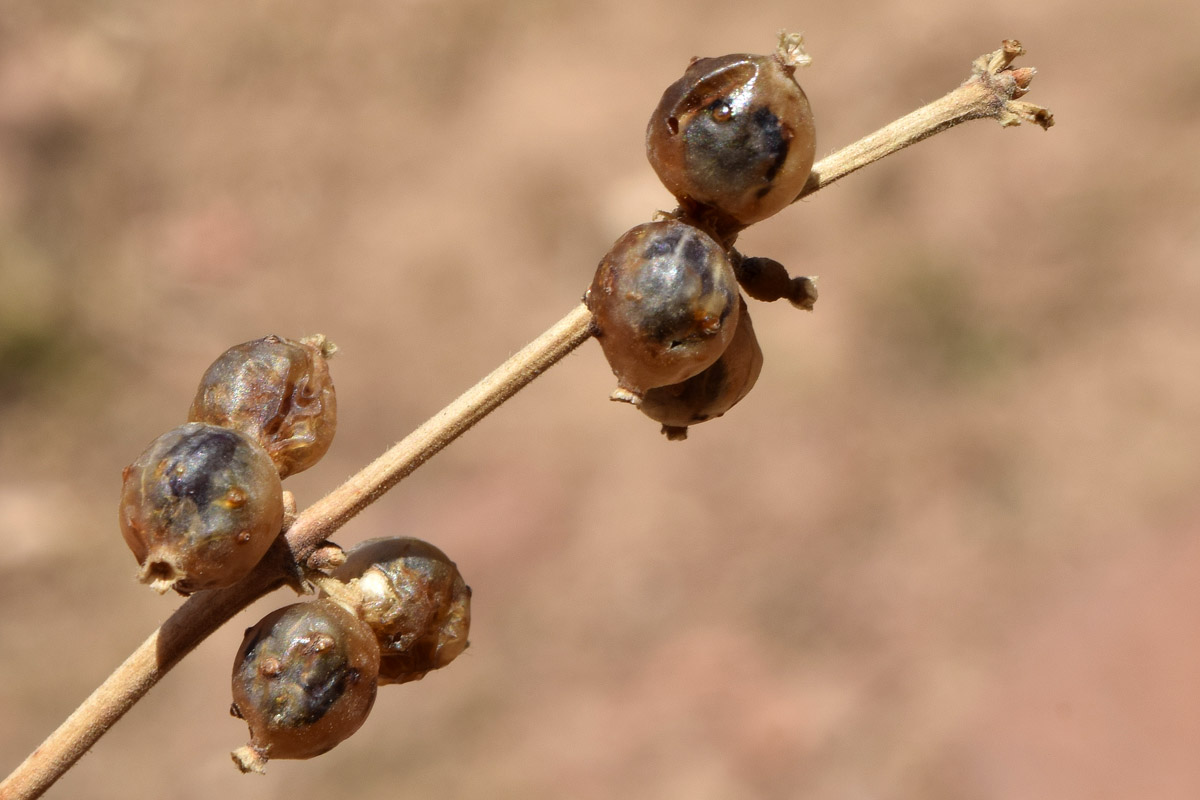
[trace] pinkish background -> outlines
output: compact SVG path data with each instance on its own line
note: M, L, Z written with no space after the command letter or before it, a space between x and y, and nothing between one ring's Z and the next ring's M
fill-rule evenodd
M182 422L201 371L227 346L266 334L327 333L335 342L341 430L325 462L288 482L305 506L411 429L574 306L611 241L671 202L643 158L642 135L650 109L692 56L772 49L778 28L804 30L815 64L803 73L825 154L957 85L973 58L1016 36L1041 72L1029 97L1057 113L1052 132L973 122L854 176L742 236L742 249L820 276L821 300L812 316L778 305L751 306L767 362L757 388L738 408L675 445L633 409L606 401L613 377L591 342L344 529L340 543L389 534L420 535L448 551L475 590L472 648L451 667L416 684L386 688L361 732L319 760L273 763L266 778L239 776L227 752L245 741L245 724L228 717L228 675L242 628L291 597L272 595L204 644L110 732L48 796L59 798L763 798L1195 798L1200 796L1200 308L1200 5L1173 2L889 3L349 0L345 3L5 0L0 27L0 774L18 762L178 604L140 586L115 522L120 471L156 435Z

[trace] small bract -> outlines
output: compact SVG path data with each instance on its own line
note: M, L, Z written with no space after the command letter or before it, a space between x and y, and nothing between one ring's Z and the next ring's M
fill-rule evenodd
M139 579L161 593L172 588L181 593L228 586L245 576L261 560L280 531L284 514L281 481L274 465L263 449L238 431L199 423L188 423L158 437L124 473L119 515L122 534L141 566Z
M470 622L470 591L454 563L438 548L419 539L402 537L367 540L346 552L346 562L333 573L334 578L346 584L348 592L338 592L339 602L349 602L358 616L375 632L381 647L380 684L399 683L420 679L428 672L446 666L467 647Z
M232 678L233 703L230 712L248 723L251 743L231 754L242 772L263 772L268 759L307 759L328 751L362 727L375 700L380 651L371 629L329 599L286 606L271 613L247 630L235 661Z
M267 452L283 477L302 471L316 463L328 450L336 430L336 394L328 371L327 355L332 354L333 348L321 335L294 342L274 335L232 347L219 357L203 375L189 413L189 420L237 429L258 442Z
M642 394L651 388L677 383L694 376L717 360L733 336L739 314L739 291L732 265L720 245L700 229L675 219L637 225L618 239L599 266L584 300L592 313L598 339L618 382L618 398L638 402Z

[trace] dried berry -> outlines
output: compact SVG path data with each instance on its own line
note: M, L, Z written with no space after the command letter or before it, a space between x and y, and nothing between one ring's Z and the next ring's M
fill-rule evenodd
M778 51L770 55L737 54L693 60L681 78L667 89L650 120L647 131L647 151L650 162L667 188L686 206L696 203L716 210L730 228L744 227L773 215L791 203L805 185L815 156L815 131L808 99L793 77L797 64L808 63L798 36L784 36Z
M662 432L671 440L686 439L688 426L721 416L743 398L753 388L761 370L763 359L752 325L749 312L742 300L741 314L733 340L719 359L704 371L681 383L652 389L645 394L639 407L642 412L663 425Z
M674 219L639 225L621 236L601 262L584 300L592 312L599 341L618 381L617 398L636 401L648 389L684 381L714 363L728 344L736 327L739 308L737 280L725 252L711 237L694 227Z
M267 451L283 478L314 465L330 447L336 428L336 398L326 359L333 349L321 336L298 341L269 336L230 348L209 367L201 381L189 413L189 420L237 429L254 439Z
M247 630L234 664L232 681L233 699L231 713L249 723L250 744L233 752L234 760L244 772L262 772L268 759L305 759L324 753L354 733L364 722L375 700L380 649L369 627L330 600L294 604L272 612Z
M238 431L199 423L187 423L157 438L135 462L124 469L119 517L123 536L142 567L138 578L161 593L172 587L181 593L230 585L246 575L262 559L281 529L283 517L282 489L276 468L264 450Z
M346 552L346 562L333 573L333 577L346 584L346 591L338 591L336 599L352 604L354 612L374 630L381 646L380 684L401 683L422 678L427 672L445 666L466 648L470 621L470 591L455 565L442 551L430 544L414 538L384 538L366 541Z

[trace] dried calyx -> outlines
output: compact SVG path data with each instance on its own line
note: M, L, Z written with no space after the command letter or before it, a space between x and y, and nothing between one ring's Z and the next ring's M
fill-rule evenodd
M747 295L757 300L771 302L781 299L786 299L795 307L809 311L813 310L818 294L814 277L804 276L791 277L783 265L773 259L761 257L743 257L734 250L731 255L738 281Z

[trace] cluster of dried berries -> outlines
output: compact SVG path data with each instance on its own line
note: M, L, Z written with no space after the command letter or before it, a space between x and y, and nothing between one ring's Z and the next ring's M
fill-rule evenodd
M327 451L336 429L336 401L326 361L333 349L322 336L296 341L271 336L230 348L205 373L188 416L189 422L159 437L124 471L119 520L124 538L141 566L140 579L162 593L171 588L182 594L232 585L249 573L263 557L281 530L284 512L281 478L311 466Z
M585 297L601 346L619 383L611 399L630 402L659 423L669 439L686 439L688 426L722 415L750 391L760 373L762 357L739 285L755 300L789 299L797 307L811 309L817 293L810 278L791 278L783 267L770 259L745 258L733 248L739 231L782 210L798 197L809 177L815 153L815 132L808 100L793 76L797 67L809 62L798 35L784 34L775 53L768 55L739 54L693 60L680 80L668 87L650 120L646 140L648 157L658 176L679 201L679 207L659 221L639 225L620 237L601 262Z
M330 575L314 576L323 593L319 600L287 606L268 615L247 631L234 664L232 713L248 723L251 742L231 754L242 772L262 772L268 759L305 759L328 751L360 728L372 707L378 686L420 679L429 671L445 666L466 648L470 617L470 592L453 562L433 545L411 538L372 539L346 552L346 561Z
M161 593L171 588L182 594L230 586L250 573L280 534L285 514L281 479L313 466L329 449L336 427L336 398L326 362L334 348L319 336L297 341L271 336L230 348L207 369L194 398L187 423L157 438L124 473L119 517L124 538L141 565L140 578ZM471 594L453 562L434 546L413 538L372 539L329 560L333 574L311 573L308 582L322 588L322 598L277 609L247 631L234 663L232 713L248 723L251 743L232 753L241 770L262 772L268 759L306 759L331 749L363 724L374 702L377 686L416 680L450 662L467 647Z
M816 296L810 279L790 277L777 261L744 257L732 248L739 231L783 209L799 195L812 167L815 142L811 110L793 72L806 61L799 36L783 36L776 53L693 60L682 78L667 89L647 128L647 152L653 167L681 205L675 212L626 232L602 260L586 297L601 345L619 383L612 397L634 403L673 439L685 438L689 426L724 414L754 387L763 358L740 287L757 300L781 299L809 309ZM333 352L321 336L294 342L274 336L230 348L204 373L186 424L160 437L125 471L120 516L123 534L141 565L141 579L160 591L186 592L229 586L251 572L279 534L285 517L281 479L312 466L327 451L336 427L336 400L325 359ZM249 725L250 743L232 754L242 771L262 771L267 760L309 758L335 747L364 723L380 685L413 681L447 664L467 647L471 592L446 554L419 539L390 538L368 541L332 561L328 573L309 572L308 581L322 591L318 599L278 609L247 630L234 664L232 713Z

